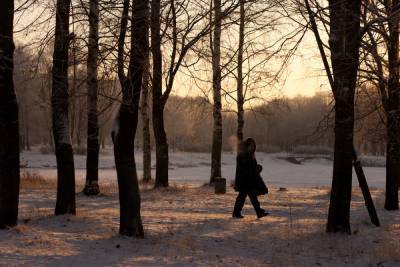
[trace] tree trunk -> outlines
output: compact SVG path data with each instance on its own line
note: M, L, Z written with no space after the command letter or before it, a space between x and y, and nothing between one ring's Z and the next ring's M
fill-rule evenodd
M90 0L89 27L90 25L89 34L88 56L87 63L87 137L87 141L86 182L85 188L83 190L86 195L95 195L99 194L98 176L99 154L99 140L98 111L97 107L98 95L97 67L98 61L98 36L99 14L99 5L98 0Z
M77 81L76 73L77 68L76 51L75 43L76 41L74 33L74 28L73 30L73 35L71 35L71 39L72 43L71 46L72 46L71 50L72 58L72 79L70 91L70 99L71 111L69 115L70 115L70 135L72 140L72 144L76 144L76 137L75 133L76 129L76 120L77 113L76 109L77 93L77 85L76 87ZM72 19L74 19L74 13L72 9ZM71 25L75 25L73 20Z
M400 18L398 13L400 10L398 0L393 0L390 7L388 7L389 12L388 13L389 21L388 19L389 34L388 49L389 71L388 89L387 116L387 141L386 164L386 184L385 207L386 210L398 210L399 208L398 188L400 179L400 97L399 64L399 24Z
M244 118L244 104L243 83L243 53L244 39L245 17L245 10L244 6L245 4L245 0L240 0L240 14L239 37L238 57L237 74L237 144L239 145L243 140Z
M0 92L0 229L16 226L18 217L19 187L20 181L19 158L19 137L18 108L17 101L14 89L13 78L13 57L14 51L13 32L14 0L2 0L0 3Z
M210 184L214 183L215 178L221 177L221 163L222 141L222 116L221 111L222 107L221 98L221 71L220 60L221 56L220 49L221 27L221 0L214 0L214 18L215 22L213 36L214 34L214 38L212 46L212 58L213 80L213 118L214 122L213 127L212 146L211 165L211 169Z
M331 50L331 57L334 82L333 92L335 97L335 146L333 172L331 195L328 218L327 229L328 232L335 232L340 231L351 233L349 218L350 218L350 206L352 186L352 164L353 142L354 114L354 97L359 63L360 31L360 8L361 4L360 0L329 0L330 16L330 35L329 42Z
M57 215L69 213L74 215L76 211L75 202L75 180L73 154L70 132L70 127L68 113L69 100L68 87L68 57L69 35L69 22L70 0L57 0L56 15L56 22L54 48L53 57L53 63L52 102L52 116L53 132L57 165L57 174L58 178L57 185L57 197L55 213Z
M165 103L162 92L162 61L161 46L160 23L160 0L155 0L151 2L151 45L153 61L152 97L152 119L156 148L156 168L155 187L168 187L168 166L169 162L168 151L168 146L164 124L164 109Z
M149 99L149 91L150 77L149 60L147 60L145 69L144 73L142 90L141 109L142 126L143 152L143 182L151 182L151 146L150 129L149 106L148 107Z
M168 146L164 123L164 105L155 104L153 96L153 125L156 147L156 170L155 187L169 187L168 174L169 157L168 152Z
M129 1L125 0L123 14L121 22L121 31L119 40L118 55L118 70L122 89L123 97L117 118L115 122L113 133L114 151L119 191L120 211L120 234L139 238L143 238L144 234L140 211L140 195L134 155L134 142L138 121L138 113L143 74L148 56L148 44L146 30L148 22L148 0L132 0L131 48L128 72L128 77L125 77L123 67L123 51L125 34L127 29L127 18L129 5Z

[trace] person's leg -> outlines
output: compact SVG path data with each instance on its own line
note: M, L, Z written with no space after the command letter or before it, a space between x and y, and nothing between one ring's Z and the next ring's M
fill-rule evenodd
M235 217L242 217L241 214L242 209L244 205L247 193L239 192L239 193L236 199L232 216Z
M258 200L257 195L249 193L249 197L256 213L258 218L264 217L265 216L269 214L269 213L265 211L265 210L260 207L260 204Z
M258 200L257 195L249 193L249 197L252 204L254 208L254 209L258 215L261 211L263 211L260 206L260 204Z

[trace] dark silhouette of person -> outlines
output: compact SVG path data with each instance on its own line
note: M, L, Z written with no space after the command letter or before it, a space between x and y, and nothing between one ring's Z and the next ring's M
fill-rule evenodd
M239 151L237 157L237 161L234 190L239 193L236 199L232 217L237 218L243 218L241 212L247 196L249 196L251 202L259 219L270 214L261 208L257 197L268 193L268 189L263 180L260 174L262 170L262 166L258 164L255 157L256 146L255 139L249 138L240 144Z

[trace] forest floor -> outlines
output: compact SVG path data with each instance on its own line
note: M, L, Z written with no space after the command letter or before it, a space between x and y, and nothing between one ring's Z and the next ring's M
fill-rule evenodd
M329 196L328 187L288 187L283 191L273 185L270 189L270 195L261 197L261 203L271 214L265 218L257 219L247 199L244 211L245 219L231 219L231 213L236 194L230 186L226 195L215 195L211 187L174 186L168 189L156 190L142 186L142 215L145 231L145 239L140 240L118 236L119 208L117 188L115 184L101 184L102 195L94 197L87 197L77 192L77 216L53 216L56 192L54 180L49 180L38 177L33 179L24 177L21 190L19 226L6 231L0 231L0 265L5 266L25 265L32 266L93 266L116 265L143 266L400 266L400 213L383 211L383 191L379 189L371 190L382 226L377 228L371 224L359 189L355 187L353 191L351 214L352 235L325 233ZM76 188L81 190L82 183Z

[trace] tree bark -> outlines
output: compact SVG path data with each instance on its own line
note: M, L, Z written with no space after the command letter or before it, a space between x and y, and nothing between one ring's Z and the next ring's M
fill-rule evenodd
M389 70L388 89L388 98L386 116L387 114L387 140L386 163L386 181L385 208L387 210L399 210L399 205L398 190L400 179L400 100L399 61L399 35L400 9L398 0L393 0L388 8L388 26L389 30L388 51Z
M123 97L117 118L115 122L112 136L114 144L114 151L118 182L120 207L120 227L119 231L121 235L133 236L137 238L143 238L144 234L140 211L140 195L134 153L134 142L138 121L138 113L143 74L148 56L148 44L146 30L148 22L148 0L132 0L131 48L128 71L128 76L125 77L123 66L123 44L127 28L127 18L129 6L129 1L125 0L124 3L123 15L121 21L121 30L118 49L118 71L121 84Z
M221 55L220 50L221 28L221 0L214 0L214 21L215 19L213 36L212 53L213 86L213 121L214 119L213 127L212 146L211 165L211 169L210 184L214 183L215 178L221 177L221 164L222 142L222 116L221 87L221 70L220 61Z
M68 113L69 100L68 87L68 59L69 33L69 22L70 0L57 0L56 15L56 22L54 48L53 57L53 68L52 73L53 77L52 88L52 116L53 132L57 165L57 174L58 178L57 185L57 197L55 215L66 214L76 214L75 197L75 180L73 154L70 132L70 127Z
M164 123L164 113L165 99L163 98L162 87L162 61L161 46L160 23L160 0L155 0L151 2L151 44L153 63L152 95L152 119L156 148L156 168L155 187L168 187L169 182L168 179L168 167L169 163L168 146Z
M14 0L2 0L0 3L0 93L0 229L16 226L18 217L19 187L20 181L19 158L19 135L18 112L18 105L14 89L13 76L13 58L15 46L13 40Z
M244 118L244 105L243 82L243 51L244 41L245 19L245 0L240 0L240 9L239 40L237 70L237 140L238 146L243 140Z
M350 206L352 186L352 164L353 142L354 114L354 99L359 61L360 33L360 16L361 0L329 0L330 18L330 32L329 41L331 52L331 58L334 81L333 91L335 98L335 146L332 185L327 227L327 232L335 232L340 231L351 233L350 224Z
M141 108L142 130L143 148L142 146L143 152L143 182L151 182L151 145L150 130L149 105L148 107L149 99L149 93L150 77L149 60L147 60L145 69L144 73L142 91Z
M88 47L87 70L87 146L86 175L86 184L84 190L83 190L86 195L95 195L99 194L98 176L99 154L99 137L98 114L97 102L98 100L98 83L97 78L98 52L99 48L98 44L99 6L98 0L90 0L89 23L89 42Z

